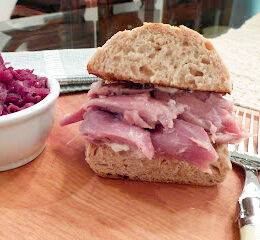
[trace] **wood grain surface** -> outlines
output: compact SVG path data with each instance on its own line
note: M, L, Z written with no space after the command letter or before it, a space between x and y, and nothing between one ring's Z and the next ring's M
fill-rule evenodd
M77 135L79 123L61 128L58 123L63 115L77 109L85 100L86 94L60 96L58 101L56 122L43 153L31 163L17 169L4 172L0 172L0 240L36 240L40 239L55 240L59 239L66 240L87 239L94 240L98 239L111 240L127 239L162 240L166 239L191 240L231 240L239 239L239 233L235 222L238 212L237 200L241 192L244 179L244 172L238 167L234 166L223 183L216 187L199 187L183 185L137 182L125 180L114 180L100 178L93 173L84 160L84 139L79 137L69 145L65 144Z

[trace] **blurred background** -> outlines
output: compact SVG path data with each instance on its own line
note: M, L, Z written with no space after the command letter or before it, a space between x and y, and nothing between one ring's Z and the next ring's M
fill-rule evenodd
M168 23L172 25L185 25L201 33L208 38L217 36L225 32L231 27L238 28L249 18L260 12L260 0L44 0L0 0L0 51L25 51L57 49L76 48L91 48L103 45L108 38L118 31L126 29L130 29L142 25L143 22L159 22Z

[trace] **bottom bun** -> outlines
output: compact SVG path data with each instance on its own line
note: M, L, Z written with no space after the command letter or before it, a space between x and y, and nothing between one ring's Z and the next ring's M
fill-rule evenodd
M150 160L146 158L140 158L133 150L125 151L115 152L108 146L104 144L100 145L95 145L87 141L86 146L86 160L93 171L97 173L99 176L113 178L120 178L152 182L160 182L171 183L188 184L204 186L211 186L221 182L224 180L227 173L231 168L230 156L226 145L220 145L214 147L219 156L218 161L210 165L210 169L211 173L202 172L199 168L186 162L166 157L155 157Z

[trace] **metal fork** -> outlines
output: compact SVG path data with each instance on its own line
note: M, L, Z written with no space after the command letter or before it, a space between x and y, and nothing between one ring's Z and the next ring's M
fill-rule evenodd
M258 170L260 170L260 115L257 116L259 117L258 124L258 141L257 154L254 150L254 113L252 110L250 121L250 136L248 140L248 151L245 151L244 142L241 142L238 146L238 151L235 145L228 145L228 149L231 154L231 161L236 164L244 168L245 172L245 181L243 190L241 195L238 200L240 208L240 213L238 219L238 223L240 230L241 240L260 240L260 183L258 177ZM245 127L246 117L246 112L243 112L242 122L242 126ZM236 116L240 115L239 114L239 110L236 111Z

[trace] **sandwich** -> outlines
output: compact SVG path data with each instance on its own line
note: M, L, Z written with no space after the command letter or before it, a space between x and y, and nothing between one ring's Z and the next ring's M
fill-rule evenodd
M239 124L233 112L233 103L225 99L223 95L231 93L232 85L228 71L221 58L210 42L198 33L184 26L176 27L165 24L149 23L135 29L118 32L101 47L97 50L88 63L87 68L89 73L98 76L101 80L92 84L91 88L86 96L86 103L75 112L65 116L61 122L63 126L82 120L79 130L86 140L86 160L92 170L100 176L112 178L121 178L153 182L161 182L187 184L206 186L214 185L223 181L227 173L231 168L230 157L227 147L228 143L237 143L247 136Z

